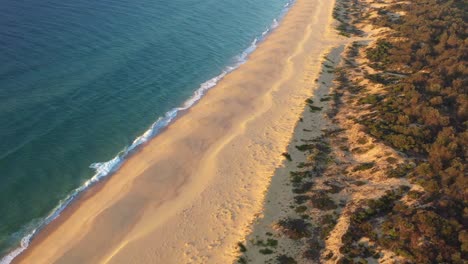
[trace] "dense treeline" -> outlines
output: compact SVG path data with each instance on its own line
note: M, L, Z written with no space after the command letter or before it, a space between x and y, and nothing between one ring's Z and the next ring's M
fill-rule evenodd
M378 73L368 77L371 81L385 85L386 95L374 96L372 109L376 110L359 121L367 127L370 134L404 153L417 164L404 175L424 188L424 192L407 194L415 201L409 206L400 201L392 202L392 209L386 207L384 221L374 230L359 219L346 235L357 236L372 233L373 240L380 246L391 250L415 263L465 263L468 259L468 239L467 224L468 216L467 189L468 185L466 156L468 143L468 67L467 63L468 51L468 0L416 0L409 3L395 5L387 10L379 10L380 16L372 21L377 24L389 27L393 30L390 38L378 40L375 46L367 50L366 54L372 66ZM404 17L395 14L399 11L405 11Z

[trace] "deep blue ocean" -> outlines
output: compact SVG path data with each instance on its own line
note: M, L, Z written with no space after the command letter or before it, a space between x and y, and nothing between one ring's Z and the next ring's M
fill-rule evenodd
M95 0L0 0L0 259L19 246L23 237L23 247L27 246L30 235L55 218L66 205L82 190L96 181L109 175L118 168L132 150L157 134L158 130L168 124L181 109L189 107L221 78L245 61L258 42L272 29L285 11L290 0ZM8 263L10 258L5 258L0 262Z

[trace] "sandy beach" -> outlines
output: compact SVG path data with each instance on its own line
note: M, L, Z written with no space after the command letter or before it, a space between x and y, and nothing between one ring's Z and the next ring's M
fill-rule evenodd
M134 155L108 180L93 188L65 212L63 216L44 230L14 263L232 263L238 256L237 242L243 240L250 231L251 225L262 210L266 193L275 170L286 160L281 154L289 144L297 122L306 105L303 101L313 95L324 55L343 42L334 32L332 13L335 1L319 0L297 0L278 27L252 54L247 62L235 71L228 75L197 104Z

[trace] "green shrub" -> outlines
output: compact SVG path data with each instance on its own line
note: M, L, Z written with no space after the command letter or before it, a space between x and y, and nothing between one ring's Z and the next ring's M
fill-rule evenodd
M280 155L284 156L288 161L292 161L291 155L287 152L285 152Z
M307 210L307 206L302 206L304 205L296 207L295 211L297 212L295 213L302 213L306 211Z
M247 250L247 249L242 242L238 242L237 245L239 249L240 252L246 252Z
M299 239L305 237L309 237L311 234L308 228L310 224L304 221L306 220L298 218L300 219L285 218L287 219L283 219L278 222L278 226L281 228L283 233L287 236L292 239Z
M260 249L259 252L262 254L266 255L274 253L274 251L268 248L262 248L264 249Z
M293 258L283 254L279 255L276 259L277 263L280 264L297 264L297 261Z
M353 172L362 171L370 169L374 167L375 163L373 162L369 162L365 163L362 163L356 166L353 170Z
M335 202L329 197L324 193L319 192L314 194L313 194L310 199L310 202L313 207L322 210L332 210L337 208L337 206Z

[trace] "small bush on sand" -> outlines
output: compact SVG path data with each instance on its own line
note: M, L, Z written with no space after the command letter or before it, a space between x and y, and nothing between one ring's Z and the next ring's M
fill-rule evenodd
M358 186L362 186L366 184L366 182L364 181L359 180L353 183Z
M302 204L306 202L306 201L310 199L310 197L306 195L298 195L294 197L294 200L296 204Z
M362 145L367 143L368 142L368 138L366 137L360 137L357 141L357 143Z
M303 253L303 257L310 260L318 260L320 256L320 252L322 248L322 247L321 243L316 239L318 238L312 238L307 241L308 247L308 249Z
M333 210L337 208L337 206L335 202L329 197L324 193L320 192L313 194L310 200L312 207L322 210Z
M296 148L300 151L305 151L309 150L314 149L315 146L312 144L304 144L302 145L296 146Z
M330 187L330 189L325 191L328 193L330 193L335 194L341 192L344 188L344 187L339 185L335 183L329 182L325 182L326 185Z
M278 241L274 239L268 238L266 244L266 246L271 247L276 247L278 245Z
M283 155L288 161L292 161L291 155L287 152L282 153L282 157Z
M322 109L322 107L312 106L314 105L309 105L310 111L313 112L321 111Z
M265 249L260 249L259 251L260 253L265 255L272 254L274 251L268 248L263 248Z
M336 216L332 214L328 214L323 216L322 216L320 220L320 223L322 227L320 232L320 236L323 240L324 239L328 236L335 226L337 222L336 217Z
M302 205L297 207L296 207L295 211L297 212L295 213L302 213L306 211L307 210L307 206Z
M353 169L353 172L361 171L370 169L374 167L375 163L373 162L369 162L365 163L362 163L357 166Z
M247 264L247 259L246 261L245 257L239 257L239 260L238 258L237 263L242 264Z
M305 237L309 237L311 234L309 230L308 231L309 224L303 219L296 219L286 218L286 219L279 220L278 225L283 233L287 236L292 239L299 239Z
M242 242L238 242L237 245L239 249L240 252L246 252L247 250L247 249Z
M292 190L294 192L292 193L301 194L306 193L308 191L314 186L313 182L304 182L297 187Z
M392 169L388 172L388 177L391 178L401 178L406 176L411 170L415 166L412 164L399 164L396 168Z
M295 259L286 255L282 254L283 255L279 255L276 259L278 264L297 264L297 260L296 262Z
M399 161L394 157L387 157L386 160L389 164L395 164Z

